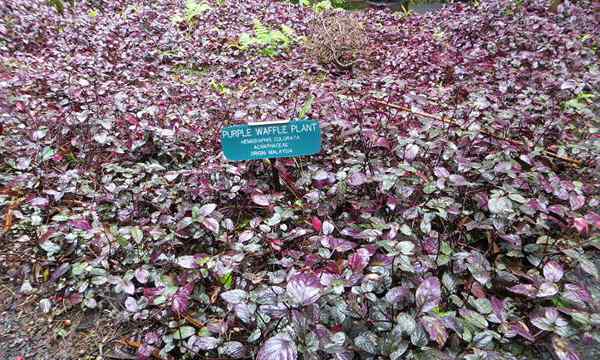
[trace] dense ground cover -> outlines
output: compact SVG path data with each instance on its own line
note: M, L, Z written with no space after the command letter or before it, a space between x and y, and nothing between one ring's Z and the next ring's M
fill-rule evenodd
M19 285L19 296L32 299L46 316L81 309L132 329L128 339L118 344L137 348L138 357L298 359L452 358L489 359L587 358L584 347L599 346L600 293L597 255L600 243L599 16L597 3L564 4L553 14L544 1L483 1L475 7L459 4L419 17L370 10L351 14L365 27L367 41L358 60L349 70L317 62L303 45L315 13L311 8L270 1L212 1L197 4L190 16L182 1L101 1L66 9L63 17L40 1L8 0L0 4L0 213L3 220L0 259L3 280ZM268 162L227 162L220 153L219 130L226 124L306 116L321 121L324 148L317 157L277 160L284 190L275 190ZM384 101L454 120L445 122L382 105ZM62 320L51 335L62 336L73 330ZM272 42L259 40L270 29L279 31Z

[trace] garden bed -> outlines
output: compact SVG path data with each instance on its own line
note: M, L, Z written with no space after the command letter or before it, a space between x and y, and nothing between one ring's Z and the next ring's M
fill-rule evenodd
M21 304L33 302L41 318L50 317L49 338L77 341L77 324L91 317L110 323L114 331L93 335L101 347L84 346L91 356L129 352L141 358L210 358L306 359L445 358L585 359L597 348L600 299L597 264L600 235L599 11L597 2L564 3L553 13L545 1L492 1L449 5L423 16L376 9L334 15L351 18L364 35L364 43L348 52L320 57L312 44L322 8L267 1L88 1L65 7L62 15L42 1L7 0L0 4L0 176L0 271L4 290L16 305L3 307L3 322L14 324ZM306 117L319 120L323 137L319 155L273 161L229 162L222 156L219 132L225 125ZM281 187L274 183L271 167L277 168ZM79 353L56 356L83 358Z

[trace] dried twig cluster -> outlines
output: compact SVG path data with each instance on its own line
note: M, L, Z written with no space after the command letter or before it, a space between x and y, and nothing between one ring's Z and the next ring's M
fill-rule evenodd
M367 37L362 23L351 15L338 11L329 11L318 14L311 22L309 26L309 33L306 44L309 51L323 65L333 64L341 69L349 69L360 59L362 50L364 49L367 43Z

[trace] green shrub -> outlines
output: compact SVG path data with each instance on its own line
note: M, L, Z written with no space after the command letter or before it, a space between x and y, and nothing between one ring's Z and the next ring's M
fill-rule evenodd
M246 50L251 47L258 47L263 55L273 57L279 55L283 49L285 49L295 41L295 33L293 29L285 25L281 26L280 30L271 29L263 24L258 20L254 20L254 35L248 33L244 33L240 35L238 47L242 50Z
M195 25L199 16L206 12L210 10L211 8L207 3L203 2L197 2L194 0L187 0L186 3L183 15L178 14L172 17L172 21L175 23L179 23L185 21L189 25Z

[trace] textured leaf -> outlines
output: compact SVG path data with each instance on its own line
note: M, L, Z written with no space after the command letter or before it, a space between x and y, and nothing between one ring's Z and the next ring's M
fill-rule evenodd
M548 261L544 266L543 271L544 276L548 281L553 282L558 282L562 279L564 272L562 265L558 262L553 260L552 261Z
M420 321L424 328L427 332L432 340L436 342L441 347L444 345L448 337L448 334L442 321L436 318L429 316L425 316L420 319Z
M201 351L206 351L215 349L221 343L220 339L208 336L194 336L188 340L188 346L196 352Z
M463 176L454 174L449 176L449 180L454 184L458 186L463 186L467 184L467 182L465 178Z
M181 327L174 331L173 334L174 338L181 340L186 339L195 334L196 331L195 331L194 327L190 326L181 326Z
M405 153L404 154L405 160L412 161L416 158L418 154L420 149L419 146L418 146L414 144L408 144L405 149Z
M335 229L333 224L332 223L328 221L324 221L322 225L322 230L324 235L330 235L334 230Z
M246 300L246 299L248 295L246 291L239 289L235 289L228 291L224 292L220 295L222 299L231 304L238 304Z
M296 275L288 281L286 288L286 293L293 303L302 306L311 304L317 301L321 295L321 285L317 276L306 273L302 273Z
M260 206L268 206L271 204L271 200L270 196L263 194L253 194L252 197L252 201L256 204Z
M204 218L203 217L201 221L203 225L203 226L207 228L209 230L217 234L219 233L219 223L216 219L208 217Z
M524 295L530 297L534 297L537 292L536 288L532 285L528 284L519 284L512 287L508 288L508 290L514 293Z
M81 219L77 220L71 220L69 223L73 228L83 230L90 230L93 228L92 227L88 221L84 219Z
M189 301L194 287L194 283L190 283L180 288L179 288L172 298L172 302L171 309L177 314L182 314L186 313L189 305Z
M213 212L217 207L217 205L213 203L209 203L202 206L199 210L199 215L203 217L206 217L213 213Z
M529 329L524 322L520 321L515 321L517 322L512 323L511 327L513 331L517 334L528 340L533 342L535 339L531 334Z
M356 186L354 187L360 186L366 183L367 182L367 178L365 174L361 172L355 172L349 177L349 181L348 181L351 186Z
M149 272L143 268L139 268L135 271L134 275L137 281L142 284L146 284L148 281L149 276Z
M440 282L438 278L432 276L427 278L421 282L417 289L415 294L417 306L419 307L421 312L426 312L430 311L434 308L440 304L441 298L441 289Z
M409 293L408 289L404 287L394 287L390 289L389 290L384 297L386 301L392 304L395 304L399 302L405 298L408 297Z
M355 253L350 256L348 260L348 264L351 270L355 272L360 272L365 269L368 265L371 257L371 253L367 249L361 248L357 250L356 249Z
M543 282L545 283L540 284L539 289L538 287L537 297L548 297L553 296L557 294L559 290L557 285L553 283L547 282Z
M247 355L247 350L245 346L241 343L237 341L231 341L225 343L219 347L218 351L221 356L226 356L235 359L244 359Z
M354 340L354 344L357 348L370 354L377 354L378 352L377 337L374 333L370 332L363 332L357 336Z
M125 306L128 312L137 312L138 310L138 306L136 300L132 297L127 297L126 301L125 302Z
M490 212L497 214L503 214L508 213L512 211L512 204L511 202L508 198L504 197L497 197L495 198L490 198L488 202L488 208Z
M581 360L580 356L576 353L572 347L566 339L556 336L552 337L552 346L555 353L559 360Z
M325 236L321 238L321 245L325 247L342 253L351 250L357 246L356 244L350 241L330 236Z
M298 357L296 344L288 334L278 334L264 342L257 355L257 360L296 360Z

